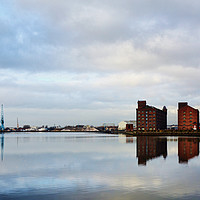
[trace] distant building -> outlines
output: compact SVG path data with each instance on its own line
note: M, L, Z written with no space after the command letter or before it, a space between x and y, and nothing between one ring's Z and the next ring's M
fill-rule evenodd
M136 109L137 121L137 130L163 130L167 129L167 108L164 106L162 110L159 109L155 107L147 105L146 102L147 101L138 101L138 108Z
M198 130L199 128L199 110L194 108L190 106L189 106L187 102L179 102L178 105L178 129L181 130Z
M199 138L178 138L178 151L179 163L188 163L188 160L194 158L194 157L199 155Z
M114 123L105 123L103 124L103 131L111 132L112 133L118 130L118 126L115 126L115 124ZM98 130L101 131L100 129ZM100 127L99 127L100 128Z
M118 124L118 130L124 130L131 131L136 130L136 120L132 120L128 121L123 121Z
M178 130L178 125L173 124L171 125L167 125L167 129L170 130Z

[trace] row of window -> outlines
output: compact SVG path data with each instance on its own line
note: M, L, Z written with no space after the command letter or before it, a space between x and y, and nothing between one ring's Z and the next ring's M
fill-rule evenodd
M148 112L151 113L151 112L155 113L155 109L154 111L149 110L151 111L145 111L147 114ZM144 113L144 111L139 111L138 109L138 113Z
M140 126L144 126L144 124L138 124L138 128ZM155 126L155 124L149 124L149 126ZM147 124L146 125L147 127Z
M148 114L150 115L146 114L146 117L149 116L153 116L151 115L155 116L155 114ZM138 114L138 116L145 116L144 114Z
M183 114L183 118L184 117L187 115ZM188 115L191 117L192 115L193 114Z
M184 126L188 126L189 125L184 124L182 125ZM193 124L190 124L189 126L193 126Z
M139 120L144 120L144 117L140 118L139 116L138 119ZM149 120L150 120L154 119L155 121L155 117L150 117ZM148 119L149 118L146 118L146 122Z
M156 130L156 128L150 128L147 130ZM138 128L138 130L146 130L143 128Z
M144 121L138 121L138 126L145 123ZM151 121L148 123L146 121L146 124L151 124L155 124L155 121Z

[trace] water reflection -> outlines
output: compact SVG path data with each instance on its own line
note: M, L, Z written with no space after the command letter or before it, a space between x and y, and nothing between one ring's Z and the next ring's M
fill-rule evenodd
M151 159L157 158L158 157L163 156L164 159L166 159L167 155L167 138L150 137L146 137L140 136L142 137L137 137L137 151L138 165L146 165L146 162Z
M178 151L179 163L188 163L188 159L189 160L199 155L199 138L178 138Z
M3 161L3 157L4 149L4 134L2 134L1 137L1 161Z
M55 133L42 134L36 133L34 134L5 134L5 140L1 137L1 150L3 161L0 166L0 199L30 200L35 199L45 200L50 199L92 199L116 199L120 200L141 199L172 199L176 200L189 199L199 199L200 195L200 186L199 182L200 170L200 158L192 159L187 167L178 163L178 157L183 161L183 155L187 155L188 160L199 154L199 138L157 137L122 137L109 135L95 134L82 135L77 133L65 133L67 134ZM150 159L155 159L149 165L147 164ZM144 167L138 167L138 164L147 165ZM164 161L163 157L168 159Z

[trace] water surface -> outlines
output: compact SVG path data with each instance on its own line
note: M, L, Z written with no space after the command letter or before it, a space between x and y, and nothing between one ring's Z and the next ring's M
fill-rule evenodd
M1 141L0 182L0 199L15 199L19 200L40 199L98 199L146 199L200 199L200 170L199 147L199 139L192 137L127 137L114 135L87 133L23 133L17 134L5 134Z

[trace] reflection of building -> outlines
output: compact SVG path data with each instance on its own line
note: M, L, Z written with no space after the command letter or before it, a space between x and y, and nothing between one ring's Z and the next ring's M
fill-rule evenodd
M140 136L142 137L137 137L137 150L138 164L141 165L146 165L146 161L147 161L154 158L158 157L162 155L165 159L167 156L167 138L150 137Z
M187 163L189 159L193 158L194 157L199 155L199 138L178 138L178 149L179 163Z
M178 105L178 129L181 130L187 130L191 129L195 130L199 129L199 113L198 109L192 108L194 107L189 106L187 102L179 102Z
M138 108L136 109L137 121L137 130L162 130L167 129L167 110L165 106L164 106L162 110L159 109L148 105L147 106L146 101L138 101Z
M129 136L126 136L126 143L133 143L134 140L133 137Z

